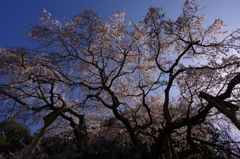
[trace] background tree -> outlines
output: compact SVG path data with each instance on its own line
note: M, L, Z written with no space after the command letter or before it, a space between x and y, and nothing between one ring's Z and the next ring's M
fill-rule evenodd
M109 122L106 128L112 131L118 129L125 133L124 140L120 145L117 133L112 133L109 141L113 141L114 145L118 146L125 145L128 158L140 158L145 155L149 158L181 158L202 157L207 152L224 158L239 157L237 144L238 140L228 138L230 148L224 147L225 138L214 142L211 138L218 133L214 129L220 127L216 124L239 127L237 108L239 100L239 50L239 29L223 37L227 32L221 30L225 25L222 20L216 19L209 27L204 27L205 16L198 16L199 5L193 1L187 0L184 4L182 14L175 20L166 18L161 8L150 8L143 21L138 23L124 23L124 13L115 12L112 18L104 20L93 9L85 10L74 16L68 21L62 23L51 18L51 14L44 10L45 16L41 17L41 24L30 25L28 34L32 41L36 43L38 47L33 49L19 48L8 49L1 46L1 81L0 86L1 100L5 106L1 110L7 117L16 118L20 121L33 122L43 118L60 107L64 109L59 116L49 128L51 133L59 133L67 129L72 128L78 143L78 147L84 158L95 153L101 153L90 148L91 141L88 127L97 127L105 121ZM97 132L106 134L105 127L101 127ZM221 148L221 154L215 151ZM209 126L208 122L215 123Z
M6 154L9 152L13 152L22 148L26 145L30 144L32 139L32 137L29 130L20 123L16 121L2 121L0 124L0 132L1 130L0 139L0 153L4 153L3 152Z

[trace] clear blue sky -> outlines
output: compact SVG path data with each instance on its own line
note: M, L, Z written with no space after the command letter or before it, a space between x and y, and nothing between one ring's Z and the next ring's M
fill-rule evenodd
M181 13L182 5L185 0L0 0L0 46L8 47L23 46L28 46L27 39L25 36L27 23L39 23L38 15L42 15L40 11L44 8L51 13L53 18L61 20L65 17L68 18L70 14L75 15L78 11L78 10L90 8L92 6L96 9L100 9L102 14L99 14L105 18L110 17L114 10L118 10L126 13L125 20L135 22L141 20L146 13L149 7L162 7L168 17L175 18ZM201 7L206 7L201 13L207 14L209 17L207 21L208 23L213 22L215 18L220 18L226 21L226 23L230 25L229 30L240 28L240 0L199 0L196 2L200 3Z

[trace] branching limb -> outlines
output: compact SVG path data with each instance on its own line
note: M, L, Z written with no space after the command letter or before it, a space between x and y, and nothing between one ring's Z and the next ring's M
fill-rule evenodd
M234 112L233 114L229 109L228 111L227 107L223 104L223 100L222 102L221 100L206 93L202 92L201 92L199 96L203 98L209 102L209 103L215 107L222 113L228 117L235 125L240 131L240 123L236 117Z

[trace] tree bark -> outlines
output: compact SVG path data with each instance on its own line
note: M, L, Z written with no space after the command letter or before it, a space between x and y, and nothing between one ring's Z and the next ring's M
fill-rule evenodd
M27 152L23 157L23 159L30 159L31 156L34 152L37 146L41 140L47 129L54 121L59 115L63 111L63 107L61 107L54 110L54 111L43 118L44 120L44 125L40 131L38 135L30 146L30 147Z

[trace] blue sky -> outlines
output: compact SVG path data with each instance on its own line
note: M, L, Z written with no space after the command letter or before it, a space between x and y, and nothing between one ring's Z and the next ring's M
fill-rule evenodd
M0 46L8 47L23 46L29 46L30 43L27 43L27 38L24 36L27 31L27 23L39 23L38 15L42 15L40 11L44 8L51 13L53 18L61 20L65 17L67 18L71 15L77 14L79 10L83 9L87 9L92 6L96 9L101 9L101 16L105 18L109 17L116 10L126 13L125 21L131 21L135 22L143 19L143 17L146 13L149 7L162 7L168 17L175 18L180 14L183 4L184 0L0 0ZM232 30L240 27L240 0L199 0L196 2L200 3L201 7L206 7L200 12L203 14L207 14L208 16L207 24L213 22L215 18L220 18L226 21L226 23L230 25L227 29Z

